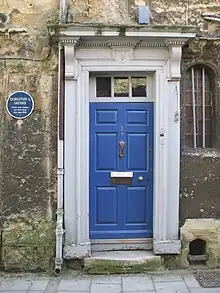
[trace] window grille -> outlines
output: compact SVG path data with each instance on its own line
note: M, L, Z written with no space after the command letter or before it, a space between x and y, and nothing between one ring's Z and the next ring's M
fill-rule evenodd
M186 126L185 130L186 138L186 146L196 148L208 148L212 147L212 106L211 79L209 73L205 67L197 66L193 66L186 72L185 83L184 95L184 99Z

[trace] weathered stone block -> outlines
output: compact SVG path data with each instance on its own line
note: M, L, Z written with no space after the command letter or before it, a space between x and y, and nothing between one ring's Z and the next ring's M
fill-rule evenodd
M143 273L149 271L153 271L162 269L162 257L153 255L146 253L145 251L141 257L138 256L134 253L133 257L129 257L129 252L124 258L121 251L122 257L118 257L117 252L114 256L114 252L112 252L112 257L105 257L105 255L103 252L103 256L97 256L99 257L94 256L84 259L84 265L85 271L91 274L101 274L112 273L110 274L119 273Z
M220 181L219 173L220 175L220 155L218 151L213 151L205 150L201 151L195 150L194 152L192 151L184 152L181 157L181 162L180 191L180 226L184 225L185 219L199 218L197 219L208 218L219 218L220 214L220 204L219 199Z
M193 240L200 239L206 241L206 253L208 258L206 263L208 267L213 268L218 267L218 262L220 254L220 244L219 240L220 226L220 220L210 219L187 219L184 225L181 227L180 232L182 244L181 263L184 268L189 266L188 258L189 250L189 245Z
M41 270L45 271L51 269L53 264L54 251L54 247L52 246L39 246L41 245L24 246L20 245L22 246L3 246L2 254L3 256L3 266L4 270L23 270L34 271Z
M35 270L39 269L43 270L47 270L51 267L51 263L54 256L55 241L54 226L54 222L48 219L35 219L28 217L23 219L23 221L20 219L15 220L13 223L8 223L4 225L8 228L4 228L2 236L3 241L2 244L3 266L6 269L16 269Z

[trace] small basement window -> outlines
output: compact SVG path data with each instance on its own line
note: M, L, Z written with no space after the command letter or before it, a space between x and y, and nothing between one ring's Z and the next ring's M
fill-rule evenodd
M189 249L188 260L190 264L206 264L207 257L206 250L206 241L199 239L195 239L194 241L190 242L189 247Z

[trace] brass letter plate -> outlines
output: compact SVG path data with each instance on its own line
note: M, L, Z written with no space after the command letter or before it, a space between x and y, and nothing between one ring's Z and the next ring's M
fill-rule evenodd
M132 179L134 178L130 177L115 177L111 178L111 184L114 185L132 185Z

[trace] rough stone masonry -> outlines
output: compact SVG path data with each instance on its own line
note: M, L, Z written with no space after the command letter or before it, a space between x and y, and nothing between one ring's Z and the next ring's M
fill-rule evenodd
M0 12L7 14L8 18L7 23L0 23L0 147L0 266L5 269L15 268L22 269L50 269L53 260L55 243L54 227L56 204L56 170L57 98L57 66L58 62L57 47L51 44L47 29L48 25L59 23L59 0L2 0L0 4ZM215 69L215 86L214 90L216 131L214 151L202 153L185 151L182 156L181 166L180 215L182 225L186 218L218 217L220 213L220 205L218 197L220 188L219 173L219 105L218 98L220 79L219 70L220 66L219 41L215 39L210 40L208 38L201 40L195 40L183 49L183 74L186 67L197 62L207 63ZM199 34L205 36L216 36L220 32L218 24L205 22L201 16L201 12L219 12L219 1L198 0L194 1L159 0L155 1L127 0L68 0L68 22L79 22L120 25L131 25L136 23L136 4L146 3L150 5L152 13L151 18L153 24L178 25L196 25ZM5 104L8 95L17 90L27 90L35 99L35 108L33 114L27 119L23 121L13 119L6 113Z

